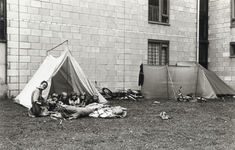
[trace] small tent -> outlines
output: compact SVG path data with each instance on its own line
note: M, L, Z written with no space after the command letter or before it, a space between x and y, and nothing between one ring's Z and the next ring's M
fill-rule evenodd
M48 87L43 91L42 96L47 99L49 93L50 94L55 93L62 94L60 93L65 92L69 93L73 91L78 92L84 92L90 97L97 93L99 94L99 97L100 103L105 103L107 102L105 98L98 92L94 85L90 82L77 62L74 57L70 54L69 50L66 49L61 55L60 57L56 58L51 55L48 55L44 61L31 79L25 87L21 92L15 99L15 101L24 106L28 108L32 107L31 106L31 94L40 84L43 80L47 81L48 83Z
M205 98L212 99L218 98L217 96L231 95L235 95L235 91L230 87L223 81L214 73L206 69L199 64L194 62L180 62L175 66L157 66L143 65L144 81L141 90L142 93L145 98L149 99L153 98L174 99L178 96L179 89L182 85L181 93L185 95L192 93L196 96L201 96Z

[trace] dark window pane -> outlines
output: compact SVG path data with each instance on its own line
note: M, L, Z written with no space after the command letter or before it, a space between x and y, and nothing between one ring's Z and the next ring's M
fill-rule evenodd
M207 40L208 36L208 22L207 18L201 18L199 22L199 38L203 40Z
M159 0L149 0L149 21L159 21Z
M167 63L167 47L162 47L162 57L161 55L162 61L161 65L166 65Z
M208 4L207 0L200 0L200 11L207 11L207 2Z
M149 0L149 5L158 6L159 6L159 0Z
M3 39L5 39L4 26L4 22L2 21L0 21L0 37L1 41Z
M233 26L234 28L235 24L235 20L232 20L231 22L231 26Z
M3 0L0 0L0 18L1 20L4 19L4 5Z
M149 8L149 20L152 21L159 21L159 7L158 6L154 6L150 5Z
M234 56L235 54L235 43L233 42L234 43L230 43L230 56Z
M5 7L6 3L6 0L0 0L0 40L5 40L6 38L6 27L5 25L6 23L5 13L6 9L5 11L6 5Z
M209 44L199 44L199 50L200 48L199 55L199 62L207 62L208 52L207 53L208 45Z
M167 23L168 23L168 17L164 17L163 15L162 20L162 22Z
M168 11L167 4L168 6L167 1L169 0L163 0L163 14L168 15Z
M232 45L232 55L234 55L235 53L235 45Z
M233 0L233 7L232 5L233 12L233 16L232 16L234 19L235 15L235 0Z
M200 39L205 39L204 35L204 31L205 25L204 27L205 23L203 23L207 20L201 19L200 18L199 25L199 35Z
M169 23L169 0L149 0L149 19L148 17L149 21L161 22L168 23Z

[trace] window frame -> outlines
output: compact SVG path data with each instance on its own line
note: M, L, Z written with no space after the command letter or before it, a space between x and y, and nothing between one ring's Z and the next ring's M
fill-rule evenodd
M158 13L159 21L152 20L150 17L151 16L150 13L150 5L151 7L150 2L150 0L148 0L148 23L153 24L168 25L169 27L170 23L169 25L170 21L170 17L169 17L170 15L169 14L170 10L169 12L170 6L170 0L166 0L167 2L167 7L166 5L167 9L167 14L164 14L163 11L163 1L165 0L159 0L159 8ZM166 22L162 22L162 17L164 17L168 19L168 21Z
M158 40L148 39L148 46L147 59L147 63L148 65L163 66L169 64L169 53L170 41L162 40ZM149 64L149 44L150 44L152 43L161 45L159 46L159 50L158 54L159 54L158 58L159 62L158 63L160 64ZM166 53L166 63L164 64L162 64L162 48L165 47L167 48Z
M235 58L235 42L230 42L230 58Z
M231 27L235 27L235 0L231 0Z

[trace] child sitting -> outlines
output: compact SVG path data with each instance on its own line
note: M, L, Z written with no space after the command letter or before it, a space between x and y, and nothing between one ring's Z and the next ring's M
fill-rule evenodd
M98 94L95 94L91 97L86 97L85 104L85 106L95 102L98 103L99 103L99 99Z
M54 93L53 93L51 97L47 100L49 105L49 111L53 111L56 107L56 105L58 101L58 94Z
M99 97L98 93L95 93L93 96L93 103L99 103Z
M70 105L77 106L80 104L79 94L75 93L77 92L73 92L70 94L69 103Z
M80 98L80 103L81 105L80 106L84 107L86 104L86 93L84 92L82 92Z
M62 92L61 97L60 95L59 101L63 103L61 104L68 105L69 105L69 100L68 96L66 92Z

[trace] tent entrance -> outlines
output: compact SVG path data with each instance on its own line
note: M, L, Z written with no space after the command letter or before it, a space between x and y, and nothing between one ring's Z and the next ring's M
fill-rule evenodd
M72 86L72 81L70 72L71 68L70 70L70 64L68 58L67 58L64 63L59 70L52 78L51 82L51 86L49 94L58 93L56 94L61 94L63 92L70 93L74 91L73 87Z

